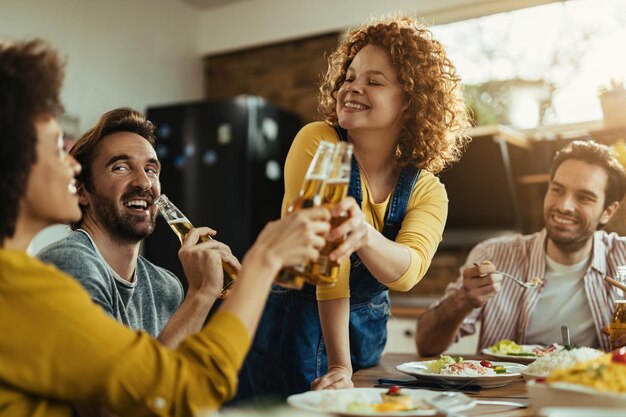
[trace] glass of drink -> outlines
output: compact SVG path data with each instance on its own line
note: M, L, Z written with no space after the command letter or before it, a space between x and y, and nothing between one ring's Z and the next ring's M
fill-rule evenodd
M315 154L308 168L299 196L288 208L288 212L294 212L306 208L317 207L322 204L332 155L335 145L329 142L322 141L319 145ZM275 280L277 284L286 288L295 289L301 289L307 279L305 268L306 265L302 264L282 269L279 273Z
M331 207L338 203L347 196L350 180L352 159L353 145L346 142L340 142L336 144L326 185L324 194L323 205ZM329 254L337 248L343 241L343 237L333 241L328 241L321 251L318 260L307 265L306 269L308 281L312 281L319 285L334 285L338 279L339 264L335 261L329 260ZM331 217L331 227L334 228L340 225L349 218L345 215Z
M174 204L170 202L166 195L162 194L155 200L155 204L161 214L178 237L182 245L182 243L185 237L193 227L191 223L187 218ZM229 264L222 262L223 272L223 286L220 298L226 298L232 284L236 279L236 274L234 269ZM212 239L210 236L206 235L200 238L200 242L205 242Z
M620 340L618 344L618 339L622 338L626 339L626 300L616 300L615 305L615 309L609 327L610 340L612 349L617 348L625 344L626 340Z

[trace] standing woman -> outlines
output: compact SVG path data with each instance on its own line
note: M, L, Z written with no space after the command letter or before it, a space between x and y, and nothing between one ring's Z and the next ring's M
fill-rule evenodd
M459 158L466 141L464 133L468 123L457 74L442 45L412 18L394 16L352 29L329 59L329 66L320 90L320 108L326 120L306 125L295 138L286 161L283 213L297 197L308 166L320 141L347 141L355 146L349 196L334 208L334 215L348 213L350 219L330 232L328 240L347 238L329 257L341 262L339 281L335 286L326 288L307 286L300 292L274 287L242 377L240 396L287 395L312 389L351 387L352 370L372 366L378 362L386 341L386 326L389 314L388 289L408 291L423 277L441 240L447 214L447 194L435 174Z

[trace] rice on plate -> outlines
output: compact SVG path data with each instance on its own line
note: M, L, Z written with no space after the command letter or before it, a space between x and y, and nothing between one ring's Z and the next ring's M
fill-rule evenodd
M578 363L596 358L605 353L594 348L583 347L569 349L562 349L538 358L528 366L522 374L526 380L538 377L546 377L553 369L559 369L568 368Z

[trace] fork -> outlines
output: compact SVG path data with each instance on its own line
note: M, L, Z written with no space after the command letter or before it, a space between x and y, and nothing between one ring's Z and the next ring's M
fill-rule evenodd
M492 273L499 274L512 280L517 284L525 288L536 288L536 286L526 282L524 282L518 278L510 274L500 271L497 270ZM480 263L474 262L474 266L480 267ZM487 274L484 274L480 276L484 276Z
M453 409L463 406L467 406L474 402L472 399L464 394L456 392L446 392L428 399L422 400L431 406L440 413L448 417L462 417L461 414L456 413Z

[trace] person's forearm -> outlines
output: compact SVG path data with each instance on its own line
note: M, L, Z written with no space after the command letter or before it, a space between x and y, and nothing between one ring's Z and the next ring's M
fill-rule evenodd
M431 356L439 354L447 349L452 343L457 332L465 317L471 313L472 309L466 302L461 290L453 294L441 302L435 309L429 310L420 317L417 324L416 341L416 346L418 351L421 356Z
M340 367L345 369L351 373L352 369L350 354L349 327L350 303L348 298L340 298L338 299L318 301L318 308L321 326L328 357L328 368L335 367Z
M248 329L251 335L254 335L269 293L271 285L280 268L280 262L276 261L270 254L261 247L253 246L251 250L247 253L243 261L241 270L236 281L232 285L232 289L229 295L220 307L220 311L226 311L236 316Z
M180 307L170 319L167 324L157 338L158 341L170 348L176 348L180 342L190 335L199 331L202 327L209 311L215 301L216 297L199 292L189 292Z
M367 244L359 249L357 253L367 268L377 280L384 284L395 281L399 278L408 270L411 260L411 256L409 250L405 245L397 243L386 238L372 226L368 225L369 240Z

